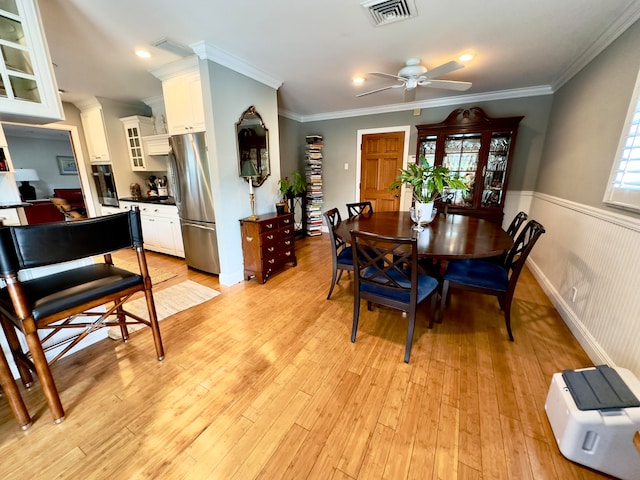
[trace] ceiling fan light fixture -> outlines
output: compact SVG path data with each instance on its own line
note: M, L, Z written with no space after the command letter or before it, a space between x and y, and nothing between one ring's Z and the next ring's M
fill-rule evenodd
M353 78L352 81L354 85L361 85L365 82L365 78L361 76L357 76Z
M375 26L382 26L415 17L417 16L417 11L415 5L414 0L364 0L360 2L362 6L368 10Z
M464 53L466 54L462 54L459 58L459 61L463 62L467 62L472 60L474 57L475 56L471 53Z

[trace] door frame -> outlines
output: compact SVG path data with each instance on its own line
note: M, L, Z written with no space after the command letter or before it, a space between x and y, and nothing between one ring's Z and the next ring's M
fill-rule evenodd
M81 146L82 145L79 133L78 126L61 123L37 124L28 124L16 122L0 122L3 124L10 124L31 129L56 130L67 131L69 134L69 140L77 166L79 179L84 198L88 216L93 217L97 216L96 208L94 203L95 193L90 177L88 167L85 161Z
M361 129L357 130L356 157L355 185L354 192L355 192L353 201L358 202L360 198L361 162L361 147L364 135L385 133L404 132L403 159L403 168L407 168L409 155L409 142L411 125L383 127L368 129ZM401 196L399 209L402 211L405 204L405 188L401 188Z

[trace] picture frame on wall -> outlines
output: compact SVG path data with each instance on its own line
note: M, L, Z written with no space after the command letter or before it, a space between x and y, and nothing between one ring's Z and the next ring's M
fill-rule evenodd
M57 156L56 158L57 160L59 171L61 175L78 175L77 165L73 156Z

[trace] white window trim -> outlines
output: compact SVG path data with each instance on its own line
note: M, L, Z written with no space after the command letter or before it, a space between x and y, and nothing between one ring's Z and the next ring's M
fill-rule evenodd
M634 190L619 188L616 184L616 180L621 169L621 163L623 160L623 155L627 142L630 133L630 129L634 116L640 114L640 72L639 72L625 121L612 167L604 197L603 202L611 206L636 212L640 211L640 189ZM640 127L634 136L636 141L640 142Z

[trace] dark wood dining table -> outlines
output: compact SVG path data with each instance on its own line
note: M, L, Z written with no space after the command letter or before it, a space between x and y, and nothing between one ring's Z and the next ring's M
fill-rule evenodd
M509 250L513 244L512 238L497 224L481 219L462 215L450 214L443 216L438 215L430 224L424 225L423 231L419 232L412 229L413 225L409 212L378 212L369 214L362 214L341 222L337 227L336 231L345 241L350 242L350 234L352 230L392 237L417 237L418 254L419 258L447 259L478 258L497 256Z

